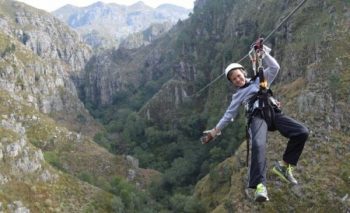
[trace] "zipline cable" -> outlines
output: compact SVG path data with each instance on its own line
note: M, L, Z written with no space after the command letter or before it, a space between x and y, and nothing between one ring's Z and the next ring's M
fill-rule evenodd
M264 39L264 41L266 41L282 26L295 12L301 8L301 6L308 0L304 0L295 7L297 8L295 8L276 26ZM224 73L223 73L218 76L218 77L213 80L200 90L192 96L197 96L203 91L209 87L224 75ZM239 63L245 59L245 58L249 56L249 53L247 54L239 60L236 62Z

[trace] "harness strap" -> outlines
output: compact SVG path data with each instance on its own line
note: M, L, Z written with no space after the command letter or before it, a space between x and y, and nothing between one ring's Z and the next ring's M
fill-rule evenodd
M249 154L250 150L250 139L249 128L249 124L247 124L246 127L246 133L247 149L246 162L246 166L249 167L249 156L250 152Z

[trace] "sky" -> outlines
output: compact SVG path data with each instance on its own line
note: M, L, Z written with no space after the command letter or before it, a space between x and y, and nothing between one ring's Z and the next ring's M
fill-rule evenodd
M141 0L17 0L32 6L33 7L45 10L48 12L51 12L67 4L70 4L75 6L82 7L90 5L98 1L101 1L107 3L116 3L122 5L131 5ZM181 6L188 9L192 9L195 0L142 0L145 4L154 8L160 5L161 4L168 3L176 5Z

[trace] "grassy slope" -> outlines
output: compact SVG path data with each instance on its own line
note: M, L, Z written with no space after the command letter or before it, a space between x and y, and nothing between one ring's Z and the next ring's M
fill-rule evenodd
M6 177L10 177L10 181L1 185L0 196L0 200L6 210L6 205L18 200L22 202L25 207L33 211L82 212L86 211L105 212L112 212L112 207L114 208L121 203L115 203L117 198L111 194L101 189L111 189L107 186L118 176L123 180L128 176L128 169L133 167L121 156L112 155L106 150L100 147L89 138L68 130L64 127L59 125L52 119L20 101L12 99L7 92L0 90L0 101L5 104L0 105L0 111L3 121L14 117L16 122L21 124L25 129L25 136L30 150L29 155L41 149L46 160L41 163L42 170L48 170L54 178L46 182L40 179L41 172L37 172L26 174L11 171L13 163L10 163L6 157L0 162L1 172L0 174ZM6 150L7 145L18 141L19 136L10 129L0 128L1 146L1 150ZM138 172L135 180L144 188L150 181L150 177L156 174L154 171L134 168ZM79 180L80 179L87 181L101 187L99 188Z
M0 197L4 211L7 205L15 201L20 200L24 206L32 211L51 211L78 212L90 210L103 211L109 211L111 208L111 203L112 195L86 183L82 182L75 178L67 174L58 171L45 162L41 162L41 171L45 170L49 172L53 178L46 182L41 180L39 171L32 173L23 173L12 169L12 163L15 159L5 156L1 162L1 174L10 180L1 186ZM33 121L33 116L39 118L34 120L42 126L46 126L45 116L41 115L31 108L24 105L21 102L11 99L7 92L0 91L0 101L7 104L0 105L0 110L2 117L2 122L14 116L16 118L16 122L21 123L23 127ZM6 150L8 145L17 141L20 137L17 133L5 127L0 127L0 133L2 150ZM33 153L39 150L31 144L25 145L25 152L30 158ZM27 144L30 140L30 133L27 134ZM103 196L103 202L100 201Z
M275 160L280 159L286 144L285 140L276 134L271 138L268 147L268 169L267 179L269 196L271 201L264 204L257 204L252 201L253 195L253 191L249 191L248 196L245 191L247 172L245 165L245 159L246 153L245 144L244 142L240 148L234 156L226 160L217 167L214 172L203 179L197 184L195 196L199 197L206 205L208 212L245 212L249 211L258 212L286 212L293 211L300 212L304 211L319 212L344 212L350 207L350 203L349 199L342 201L345 196L350 193L349 185L350 179L350 165L347 159L350 157L348 144L338 142L348 140L348 136L343 136L336 133L330 137L334 138L327 142L321 142L311 138L306 146L295 173L300 183L299 186L292 186L285 183L276 177L270 170Z

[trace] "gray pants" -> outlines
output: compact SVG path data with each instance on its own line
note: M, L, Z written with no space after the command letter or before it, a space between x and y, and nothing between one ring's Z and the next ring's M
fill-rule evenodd
M268 131L266 122L258 114L252 117L249 129L250 139L252 144L251 153L251 159L249 175L248 188L255 188L259 183L263 183L266 187L266 172L267 168L266 157L266 151L267 133ZM302 152L309 133L308 129L304 125L297 121L287 116L282 113L275 113L275 126L278 131L285 137L289 139L286 150L283 155L283 160L289 164L296 165Z

